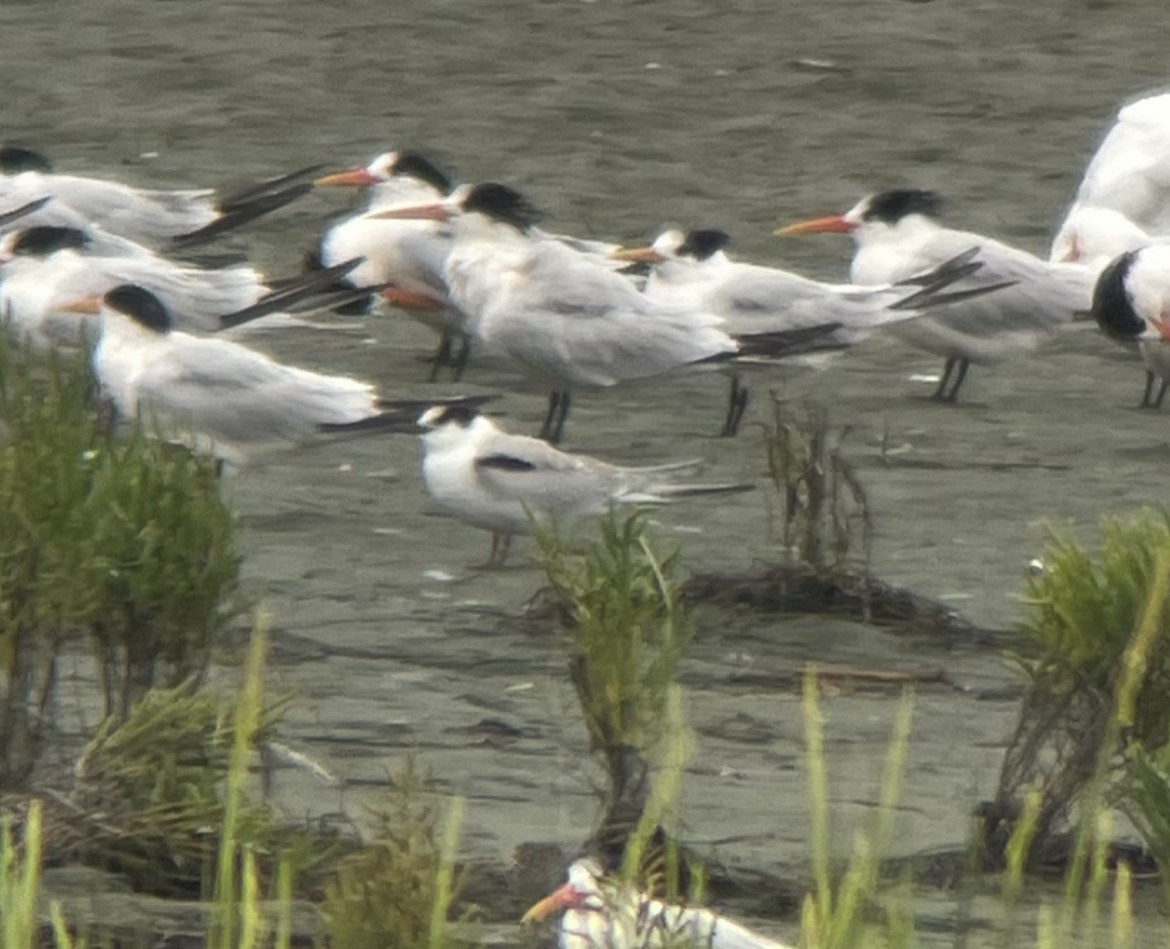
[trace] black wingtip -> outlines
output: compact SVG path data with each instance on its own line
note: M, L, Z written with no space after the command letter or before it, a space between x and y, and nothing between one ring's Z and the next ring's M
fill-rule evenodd
M218 200L217 207L222 214L230 214L241 210L265 198L270 197L282 191L287 187L323 170L326 166L322 164L316 164L248 186Z
M423 429L418 424L418 413L393 411L381 413L352 423L324 423L318 426L319 432L328 433L372 434L377 433L419 434Z
M250 222L285 206L311 192L314 188L310 182L290 187L272 194L267 194L220 216L209 224L194 231L172 237L171 244L174 249L184 249L211 241Z
M0 214L0 227L4 227L29 215L41 209L52 200L52 196L45 196L18 207L12 210Z
M814 352L838 350L848 346L832 338L832 334L844 325L839 322L831 322L809 327L755 334L750 334L734 337L740 348L738 352L727 354L731 359L741 356L762 356L779 357L800 355Z
M284 281L280 287L264 296L251 306L222 316L219 321L221 330L231 329L273 313L288 311L305 300L328 291L338 281L359 265L364 258L355 258L337 265Z

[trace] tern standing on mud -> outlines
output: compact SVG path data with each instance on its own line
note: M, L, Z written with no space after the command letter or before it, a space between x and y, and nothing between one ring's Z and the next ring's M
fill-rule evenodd
M442 509L469 524L493 532L489 567L503 566L508 556L512 535L531 533L531 519L567 523L604 514L616 505L639 504L655 505L690 496L733 493L752 489L748 484L692 485L679 480L701 467L702 462L692 461L648 467L620 467L586 456L564 452L537 438L508 434L470 406L435 406L418 419L423 431L423 476L429 494Z
M373 213L376 218L454 220L455 240L446 262L446 281L452 300L471 318L470 331L484 349L507 357L523 370L548 383L552 391L541 436L558 443L569 412L572 390L581 387L608 387L627 380L642 378L738 350L738 344L720 328L721 318L689 307L666 307L647 298L631 282L605 265L596 255L577 251L557 239L531 233L540 215L519 193L501 184L487 183L459 188L446 200L422 206Z
M948 306L936 313L891 327L890 332L914 346L945 357L944 373L932 398L955 403L971 363L987 364L1031 352L1090 306L1095 275L1091 267L1047 262L1025 251L978 234L946 228L937 220L942 200L933 192L910 189L888 191L868 196L847 212L808 220L777 229L777 235L835 232L852 234L856 245L849 278L857 284L897 283L935 267L977 246L982 267L973 279L975 284L1012 284L996 292Z

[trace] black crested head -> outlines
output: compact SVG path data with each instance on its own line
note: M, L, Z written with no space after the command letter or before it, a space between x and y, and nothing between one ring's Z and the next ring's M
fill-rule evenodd
M1137 250L1127 252L1115 259L1102 271L1096 283L1090 312L1102 331L1112 339L1122 342L1132 342L1146 330L1146 323L1136 311L1125 283L1138 254Z
M171 329L170 315L161 300L152 292L138 285L125 284L111 290L105 294L104 301L108 307L127 316L143 326L158 333L165 333Z
M895 224L906 216L917 214L933 218L940 217L943 204L942 199L936 192L918 189L899 189L881 192L872 196L866 209L862 216L865 221L880 221L890 224Z
M47 157L40 153L33 150L18 146L2 146L0 150L0 171L9 174L15 174L27 171L33 171L48 172L52 170L51 163Z
M466 428L480 414L477 406L466 404L453 404L445 406L437 406L430 410L428 414L432 413L430 420L431 427L437 427L449 423L455 424L461 428Z
M445 195L449 194L454 186L448 175L444 172L426 155L417 151L407 150L399 153L392 167L393 174L408 176L431 185Z
M42 225L27 228L19 232L12 246L12 254L34 257L46 257L60 250L83 248L89 243L89 237L81 230L77 228Z
M541 216L538 210L521 194L508 186L494 182L486 182L474 186L463 201L462 206L465 212L478 211L500 222L509 224L524 233L539 222Z
M706 260L729 245L731 241L731 237L727 232L716 229L701 229L688 231L684 241L678 248L678 254L691 256L700 261Z

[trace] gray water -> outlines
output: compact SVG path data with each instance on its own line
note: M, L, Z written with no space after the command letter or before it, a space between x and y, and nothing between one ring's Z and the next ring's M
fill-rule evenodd
M626 241L648 238L664 223L727 228L741 257L841 279L850 249L843 239L778 242L768 235L780 222L848 208L865 193L894 184L936 188L950 199L950 221L1043 253L1092 149L1123 99L1164 83L1166 15L1164 2L978 2L605 2L374 3L105 1L87 6L8 0L0 7L6 140L42 147L66 170L162 186L231 186L319 161L346 168L392 147L424 144L439 152L464 181L492 178L518 185L547 210L553 229ZM418 748L446 791L468 798L464 851L506 862L523 842L580 843L596 817L599 774L589 761L558 638L517 618L542 579L525 541L508 570L478 573L488 536L432 512L419 481L417 445L407 438L306 445L232 476L228 490L243 519L248 589L274 617L277 645L273 687L298 693L284 736L339 776L340 788L295 771L278 777L283 802L296 815L343 810L360 822L362 803L404 750ZM873 340L820 373L755 374L758 421L768 386L827 402L868 491L876 520L874 571L885 580L943 600L982 626L1007 627L1019 619L1023 569L1055 524L1089 538L1100 515L1163 502L1170 420L1136 410L1142 372L1092 332L1072 333L1029 361L974 371L956 408L928 402L936 361L889 340ZM899 853L961 845L971 804L991 794L1016 709L1017 674L994 652L926 644L847 624L705 613L686 669L688 717L698 739L682 803L680 835L726 862L803 873L807 827L799 706L790 690L766 683L809 660L906 669L944 667L962 689L924 688L919 696ZM757 428L730 442L712 439L722 415L723 379L705 374L632 385L578 399L567 447L630 463L704 456L719 479L760 479L765 466ZM426 330L391 315L344 331L258 336L254 344L288 361L376 381L389 396L455 390L426 386L419 358L432 344ZM847 852L853 827L871 814L893 707L887 695L849 692L824 698L837 850ZM777 555L761 491L660 513L659 536L683 544L687 569L740 569ZM316 194L253 230L245 245L271 275L289 273L345 199ZM474 367L458 391L500 391L507 426L534 432L544 411L543 394L506 374Z

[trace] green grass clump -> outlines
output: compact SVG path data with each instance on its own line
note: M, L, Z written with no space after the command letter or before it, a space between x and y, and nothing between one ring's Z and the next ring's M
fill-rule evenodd
M461 816L461 804L457 801L444 820L440 804L413 756L408 756L393 779L384 805L370 810L376 826L369 842L342 860L328 885L322 907L332 949L443 949L450 944L447 926L449 912L460 887L454 873L454 852Z
M1055 538L1045 553L1042 570L1029 579L1023 632L1036 649L1035 655L1019 660L1029 679L1020 719L1004 760L995 808L1002 822L988 829L986 842L992 862L1002 862L1003 850L1028 793L1036 794L1029 851L1038 852L1056 827L1075 820L1074 805L1082 800L1091 814L1104 800L1121 800L1147 833L1147 841L1164 867L1170 867L1170 830L1158 816L1159 798L1170 801L1170 789L1157 789L1170 761L1170 666L1170 603L1165 594L1170 548L1170 513L1147 510L1134 517L1102 522L1100 552L1095 558L1072 539Z
M584 718L592 751L601 760L608 780L603 815L585 847L624 867L627 876L639 885L669 895L688 888L678 847L663 828L670 823L679 797L682 768L691 751L690 735L685 729L681 695L676 682L679 664L693 635L693 627L681 600L681 588L676 578L678 551L663 557L655 551L648 536L645 513L611 514L600 520L600 538L576 556L550 531L537 531L545 572L561 602L566 605L572 637L569 672ZM658 765L651 783L650 761ZM691 873L691 893L699 882Z
M143 435L135 426L118 435L93 397L96 387L85 356L35 352L0 331L0 751L0 783L11 786L27 779L37 759L46 722L52 714L57 656L65 638L79 634L89 639L98 668L105 713L124 719L135 702L155 685L172 686L205 671L211 646L228 617L223 605L237 584L238 558L233 517L220 498L214 463Z
M549 532L538 532L547 577L569 609L573 640L572 679L582 706L593 750L635 748L647 753L669 732L669 691L693 630L681 602L680 587L672 578L678 562L677 551L663 558L654 552L647 536L646 516L639 512L629 515L610 515L600 520L601 539L577 558Z

